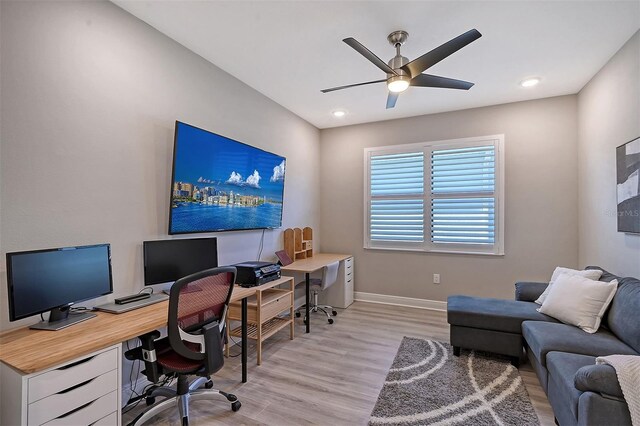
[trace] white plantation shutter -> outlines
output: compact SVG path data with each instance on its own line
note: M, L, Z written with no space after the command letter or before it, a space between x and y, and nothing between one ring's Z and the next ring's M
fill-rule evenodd
M491 244L495 243L495 204L493 198L461 198L459 199L432 199L431 212L431 241L435 243Z
M365 149L365 248L380 248L488 254L503 254L504 225L503 212L503 135Z
M376 242L394 241L399 242L420 243L424 241L424 153L420 151L391 154L371 155L370 160L370 240Z
M479 244L493 245L495 241L495 200L493 196L495 189L495 147L492 145L453 149L433 150L431 154L431 243Z

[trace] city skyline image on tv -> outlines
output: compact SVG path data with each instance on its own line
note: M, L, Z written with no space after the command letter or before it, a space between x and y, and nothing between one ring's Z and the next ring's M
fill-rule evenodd
M196 127L177 121L175 133L169 228L169 234L198 233L237 230L277 228L281 226L286 158Z

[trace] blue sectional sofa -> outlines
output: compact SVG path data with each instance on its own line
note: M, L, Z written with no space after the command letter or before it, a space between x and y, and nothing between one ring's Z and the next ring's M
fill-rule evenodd
M454 348L454 356L463 348L495 352L512 357L514 364L518 363L525 353L547 395L559 425L631 425L629 409L625 401L613 367L606 365L595 365L595 357L614 354L640 355L640 280L630 277L622 278L605 271L599 280L607 282L617 278L619 284L616 294L603 319L601 328L595 334L589 334L574 326L563 324L536 311L537 306L534 302L546 287L547 283L516 283L516 301L459 296L451 296L448 301L448 320L451 326L451 343ZM586 269L602 269L597 266Z

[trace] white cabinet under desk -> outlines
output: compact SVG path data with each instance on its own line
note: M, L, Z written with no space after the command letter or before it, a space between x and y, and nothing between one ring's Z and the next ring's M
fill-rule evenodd
M121 361L122 353L120 343L56 366L30 374L23 374L4 363L0 363L0 395L2 399L2 407L0 415L0 425L58 425L62 426L81 425L121 425L120 407L121 401Z
M330 287L319 293L318 297L321 304L329 305L335 308L346 308L352 304L354 300L354 257L350 257L342 261L340 261L337 281Z

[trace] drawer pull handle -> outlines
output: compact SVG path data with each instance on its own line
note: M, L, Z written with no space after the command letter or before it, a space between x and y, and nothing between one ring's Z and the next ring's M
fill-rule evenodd
M90 361L94 359L95 357L96 356L92 356L75 362L62 367L58 368L58 370L65 370L76 366Z
M84 386L89 383L95 380L95 378L93 378L86 381L73 386L64 390L57 392L57 394L64 394L69 392L77 388Z
M61 419L67 417L72 414L87 407L95 402L95 400L87 403L68 412L64 414L57 417L57 419Z

